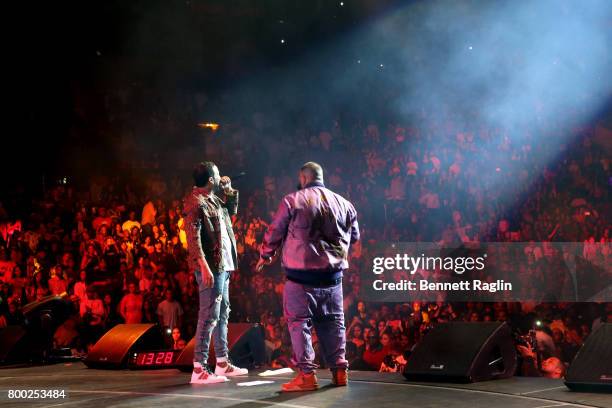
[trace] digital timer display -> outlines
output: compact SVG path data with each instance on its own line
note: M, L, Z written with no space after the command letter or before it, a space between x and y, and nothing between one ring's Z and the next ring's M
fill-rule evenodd
M180 354L180 350L177 351L173 350L164 350L162 351L150 351L133 353L130 360L130 365L135 368L167 368L172 367L176 358Z

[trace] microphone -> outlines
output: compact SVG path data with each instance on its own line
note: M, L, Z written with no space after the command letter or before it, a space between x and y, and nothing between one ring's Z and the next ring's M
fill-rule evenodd
M232 181L243 177L246 176L246 172L241 172L234 175L230 176L229 176Z

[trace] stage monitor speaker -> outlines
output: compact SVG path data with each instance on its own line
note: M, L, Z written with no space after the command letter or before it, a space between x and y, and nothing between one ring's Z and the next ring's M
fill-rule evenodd
M28 361L28 348L26 331L22 326L10 325L0 330L0 364L5 364Z
M140 351L164 349L164 345L162 332L158 325L154 324L118 324L101 337L89 352L84 362L88 367L93 368L116 369L126 367L129 353L135 350Z
M45 297L41 300L28 303L23 307L22 312L25 318L28 330L36 330L50 332L52 333L74 313L74 305L70 301L67 294L65 293L61 295L53 295Z
M506 323L496 322L449 322L439 324L431 329L417 345L412 353L404 370L405 379L416 381L460 382L465 383L512 377L517 367L517 356L510 327Z
M568 388L577 391L597 391L612 392L612 323L605 323L595 330L586 340L576 355L567 372L565 378L565 383Z
M259 324L245 323L228 323L228 342L229 356L233 363L241 367L246 367L250 368L256 365L262 365L265 361L265 349L263 329ZM187 372L192 370L195 341L193 337L176 360L176 365L179 370ZM212 366L216 363L215 359L214 346L212 339L211 340L208 363Z
M9 326L4 329L0 330L0 364L28 362L42 362L46 361L53 346L53 336L56 330L73 312L73 306L68 299L67 294L47 296L38 301L28 303L21 309L25 319L24 326Z

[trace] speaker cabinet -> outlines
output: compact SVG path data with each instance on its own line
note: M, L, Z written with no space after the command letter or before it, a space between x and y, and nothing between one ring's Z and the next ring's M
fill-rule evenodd
M242 367L250 367L263 364L265 359L265 347L262 327L258 324L244 323L228 323L228 342L229 356L233 363ZM177 368L182 371L188 372L192 371L195 342L195 338L192 338L176 361ZM214 345L211 338L208 363L212 366L216 364Z
M607 323L602 325L592 333L586 340L576 355L566 374L565 381L566 386L572 390L579 391L597 391L612 392L612 323Z
M25 319L25 326L9 326L0 330L0 364L28 362L46 362L52 350L53 342L53 336L56 330L74 312L72 303L68 300L67 295L55 295L45 297L39 301L31 302L25 305L22 309Z
M0 330L0 364L4 364L27 361L29 345L28 346L26 331L22 326L12 325Z
M163 335L158 325L152 324L118 324L101 337L95 345L93 346L84 362L88 367L93 368L116 369L126 367L129 353L133 351L152 350L164 349Z
M427 381L467 383L511 377L515 372L517 364L517 357L511 331L507 323L493 322L450 322L439 324L430 330L416 347L409 359L404 371L405 379L416 381Z

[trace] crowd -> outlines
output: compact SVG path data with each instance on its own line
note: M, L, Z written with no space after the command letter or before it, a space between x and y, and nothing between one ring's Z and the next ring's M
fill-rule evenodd
M364 301L360 279L370 247L381 241L485 242L534 241L530 250L537 254L545 250L538 242L558 241L585 242L585 255L607 260L610 240L610 159L592 142L592 128L560 129L549 123L541 126L541 135L565 134L564 143L528 132L513 136L503 129L472 128L452 116L411 125L335 121L323 130L301 125L279 137L281 130L254 115L252 122L221 130L223 138L208 137L205 158L215 161L223 174L253 168L245 179L235 182L242 199L234 223L240 262L231 279L230 293L232 308L230 321L259 322L266 335L267 362L274 367L291 366L291 348L282 309L283 276L279 266L256 273L254 266L264 231L283 194L294 190L298 167L308 159L324 164L326 186L350 199L357 208L364 241L352 249L349 271L344 274L344 302L347 326L347 356L352 368L396 372L410 357L410 350L433 324L446 321L508 321L516 329L529 329L536 320L543 322L536 332L538 348L520 348L525 358L535 353L544 361L559 359L541 365L544 375L567 365L586 336L603 321L612 322L611 303L525 303L431 302L383 303ZM86 189L62 183L48 188L42 198L32 201L29 215L18 217L0 205L0 283L0 327L24 324L23 305L65 292L74 306L74 314L55 331L54 345L84 352L106 331L118 323L156 322L169 331L168 346L181 349L194 334L197 318L198 288L186 262L186 246L182 214L182 198L191 187L179 177L165 177L158 163L149 163L147 171L139 171L137 181L123 176L92 178Z

